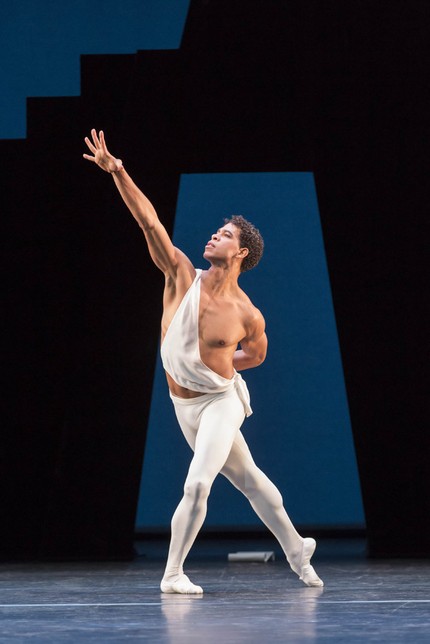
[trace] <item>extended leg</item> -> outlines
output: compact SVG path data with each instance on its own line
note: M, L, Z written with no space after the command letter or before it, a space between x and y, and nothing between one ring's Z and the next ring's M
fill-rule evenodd
M303 539L297 532L284 508L281 494L275 486L261 470L256 466L242 433L238 431L228 458L221 472L247 497L256 513L263 522L277 538L293 571L297 573L302 581L309 586L322 586L323 582L309 563L316 546L315 540L309 538Z
M194 594L203 592L201 587L193 585L183 572L183 563L203 523L207 509L207 501L213 481L225 463L236 435L244 417L243 405L236 395L212 400L197 413L199 409L198 401L194 405L175 404L177 415L182 429L194 452L184 487L184 495L173 516L171 525L172 533L167 564L160 589L164 592L192 593Z

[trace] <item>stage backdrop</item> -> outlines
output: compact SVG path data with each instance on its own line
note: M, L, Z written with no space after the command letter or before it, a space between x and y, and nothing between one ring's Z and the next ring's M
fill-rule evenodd
M55 0L14 0L0 0L0 56L2 63L0 67L0 138L22 138L26 136L26 98L44 96L80 96L80 55L85 54L112 54L133 53L139 49L174 49L179 48L190 0L132 0L93 2L82 0L60 3Z
M243 429L258 463L280 487L291 515L299 524L337 525L356 525L364 522L336 332L312 175L308 173L291 174L183 175L176 219L175 240L193 259L197 266L206 266L200 254L208 237L218 226L223 215L238 211L253 220L262 229L267 245L265 257L257 269L241 278L241 283L265 314L270 344L268 358L262 368L244 373L249 385L255 414L246 421ZM25 97L79 95L79 54L133 52L138 49L179 48L189 0L124 0L120 7L111 0L93 5L80 1L68 6L45 0L36 5L29 0L22 0L18 3L2 2L1 45L3 65L0 70L3 89L0 114L0 138L25 137ZM167 526L172 512L180 496L190 454L176 424L159 364L155 378L154 396L136 525L140 527ZM207 525L252 525L256 520L240 495L220 479L214 486Z
M257 463L280 488L288 511L296 524L304 526L339 527L364 526L363 512L345 389L313 175L309 172L285 173L195 174L182 176L175 222L174 243L186 252L196 267L206 268L208 264L202 257L204 245L226 216L239 213L250 219L262 231L266 246L264 257L257 268L241 276L240 284L266 317L269 351L265 363L258 368L243 373L249 387L254 414L246 420L242 429ZM177 425L160 360L158 360L154 386L136 525L140 529L169 526L172 513L182 494L183 483L192 454ZM244 497L223 478L217 477L210 500L206 526L252 527L260 524Z

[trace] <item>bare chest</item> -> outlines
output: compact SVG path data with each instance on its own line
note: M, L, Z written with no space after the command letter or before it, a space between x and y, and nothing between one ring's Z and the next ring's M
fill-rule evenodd
M229 301L214 299L206 294L202 293L200 298L199 315L199 338L201 343L208 347L236 347L245 334L245 330L242 318L242 313L240 307L237 303Z

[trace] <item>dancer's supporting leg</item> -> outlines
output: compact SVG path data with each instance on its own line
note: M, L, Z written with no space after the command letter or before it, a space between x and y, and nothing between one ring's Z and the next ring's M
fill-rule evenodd
M276 537L282 548L293 571L298 574L301 580L308 586L323 586L323 582L309 563L316 546L315 540L310 538L303 539L295 529L283 505L282 496L276 487L256 465L241 431L238 431L226 463L221 471L248 499L257 515Z
M183 432L194 453L185 483L183 496L173 516L171 525L172 533L167 563L161 586L161 591L193 594L202 593L202 588L193 584L183 572L183 563L205 519L207 508L207 501L213 481L225 463L244 418L243 405L234 391L216 396L207 395L188 400L173 398L177 417Z

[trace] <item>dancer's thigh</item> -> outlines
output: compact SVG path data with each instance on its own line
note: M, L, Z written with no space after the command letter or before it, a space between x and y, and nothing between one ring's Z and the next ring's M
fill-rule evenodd
M205 474L203 475L212 481L224 465L229 455L244 418L243 404L235 393L224 396L221 396L206 406L201 415L199 425L194 444L194 456L190 465L189 476Z
M180 403L175 403L175 413L181 430L188 444L194 452L199 422L199 416L200 416L198 407L193 405L184 405Z

